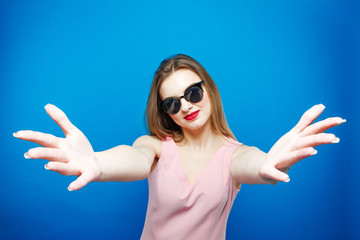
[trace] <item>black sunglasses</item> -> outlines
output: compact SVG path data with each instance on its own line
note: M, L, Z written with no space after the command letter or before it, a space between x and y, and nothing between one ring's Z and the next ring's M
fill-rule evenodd
M203 97L203 90L201 86L203 83L202 81L192 85L186 89L183 96L166 98L162 103L162 107L165 113L170 114L175 114L179 112L181 105L181 98L185 98L188 102L192 103L196 103L201 101Z

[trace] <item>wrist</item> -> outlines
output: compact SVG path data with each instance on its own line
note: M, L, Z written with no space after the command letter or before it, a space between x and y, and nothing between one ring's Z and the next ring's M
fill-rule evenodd
M94 165L95 176L94 181L101 181L103 174L103 173L99 159L100 159L99 154L98 152L94 152L94 157L95 167Z

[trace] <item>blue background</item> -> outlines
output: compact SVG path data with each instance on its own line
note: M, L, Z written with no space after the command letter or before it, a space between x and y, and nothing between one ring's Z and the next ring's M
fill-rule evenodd
M332 130L342 141L338 144L317 147L319 154L299 163L289 171L291 182L274 186L244 185L236 200L228 222L227 239L359 239L360 195L358 189L360 162L357 154L360 116L359 81L359 37L359 1L328 0L276 1L246 1L66 1L2 1L0 7L0 112L0 153L0 239L138 239L141 234L147 206L147 180L125 183L91 183L80 191L68 192L67 186L75 177L65 177L42 168L47 161L24 159L22 154L37 145L12 138L12 133L18 130L31 129L63 136L61 130L47 115L43 107L50 102L64 110L72 122L85 133L97 152L122 144L131 144L138 136L146 134L143 115L153 74L162 59L177 53L185 53L197 59L208 71L219 87L229 125L240 142L268 151L276 141L296 124L302 113L315 104L322 103L327 107L319 119L335 116L346 118L349 122Z

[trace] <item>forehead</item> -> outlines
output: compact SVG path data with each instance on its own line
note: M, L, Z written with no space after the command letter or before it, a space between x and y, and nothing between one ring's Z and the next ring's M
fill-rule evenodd
M164 99L170 97L178 96L182 96L183 95L185 90L191 85L195 83L197 83L201 81L200 77L197 74L190 70L184 69L180 69L173 73L167 78L163 81L160 87L159 91L161 99Z

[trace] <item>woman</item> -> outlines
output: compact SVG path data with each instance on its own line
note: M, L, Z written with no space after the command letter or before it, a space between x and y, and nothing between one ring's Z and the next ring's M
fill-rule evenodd
M225 239L226 223L234 200L242 184L275 184L279 181L290 182L287 172L291 166L302 159L318 153L314 148L320 144L339 143L339 138L323 131L347 121L338 117L331 118L312 124L325 108L322 104L314 106L303 115L298 124L280 139L267 154L254 147L249 147L237 142L226 122L219 93L215 84L205 69L196 61L188 56L180 54L163 61L156 72L151 88L146 111L150 135L139 137L132 146L123 145L101 152L95 152L83 133L73 125L62 111L53 105L48 104L45 108L47 112L62 129L66 137L60 138L45 133L30 131L21 131L14 133L15 137L37 143L44 147L30 149L25 155L26 158L43 159L50 160L44 168L66 175L75 175L79 177L67 187L71 191L80 189L91 181L132 181L148 178L149 186L149 201L142 239Z

